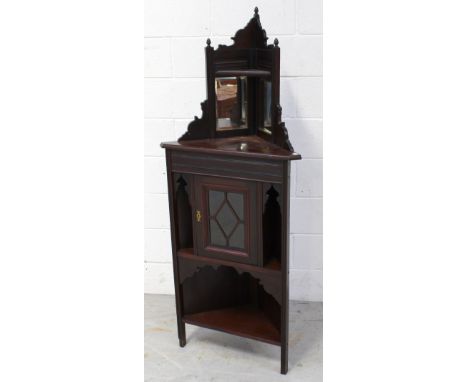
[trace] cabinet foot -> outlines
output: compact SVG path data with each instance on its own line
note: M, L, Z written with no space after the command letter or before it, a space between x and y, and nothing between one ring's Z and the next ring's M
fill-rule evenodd
M281 347L281 374L287 374L288 370L288 350L287 345Z

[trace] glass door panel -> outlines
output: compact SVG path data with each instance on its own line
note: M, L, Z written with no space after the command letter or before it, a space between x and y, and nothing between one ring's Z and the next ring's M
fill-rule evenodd
M200 211L200 216L206 217L200 219L197 229L198 243L198 253L205 256L217 257L247 263L256 264L255 231L257 225L253 223L255 218L254 209L256 194L256 184L252 182L233 180L213 177L197 176L197 207Z
M240 249L245 249L245 239L244 208L244 194L240 193L211 190L210 189L208 195L209 201L208 205L209 207L210 223L209 221L210 244L215 245Z

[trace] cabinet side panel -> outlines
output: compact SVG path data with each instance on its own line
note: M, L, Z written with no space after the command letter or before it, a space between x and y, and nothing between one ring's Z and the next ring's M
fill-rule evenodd
M174 282L176 302L176 308L178 332L179 339L181 346L185 345L186 338L185 331L185 325L182 321L183 307L182 301L183 297L181 292L181 288L179 280L179 274L177 254L176 253L177 249L176 226L177 226L175 218L174 189L174 183L172 169L172 151L166 149L166 165L167 171L168 195L170 218L171 233L172 251Z
M288 368L288 349L289 327L289 202L290 204L289 195L290 169L290 161L284 163L283 172L283 180L282 195L283 200L282 231L282 241L281 256L282 270L281 274L282 292L281 321L281 373L286 375Z

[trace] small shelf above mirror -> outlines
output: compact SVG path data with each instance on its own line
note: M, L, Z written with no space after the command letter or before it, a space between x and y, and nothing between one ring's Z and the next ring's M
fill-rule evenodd
M270 71L254 69L246 69L244 70L219 70L215 72L215 77L228 77L232 76L237 77L235 76L253 77L268 78L272 75Z

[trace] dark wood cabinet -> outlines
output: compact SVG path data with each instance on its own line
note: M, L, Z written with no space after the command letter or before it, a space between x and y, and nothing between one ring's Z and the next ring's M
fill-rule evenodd
M176 142L165 142L160 145L166 149L167 171L179 342L182 347L186 345L185 324L193 324L281 346L281 373L286 374L288 366L288 295L289 185L290 161L300 159L289 141L285 125L281 120L281 107L279 103L279 87L280 49L276 38L273 45L267 45L267 38L256 8L254 16L245 27L236 33L233 45L212 48L209 38L206 46L207 100L202 103L202 116L189 124L187 132Z

